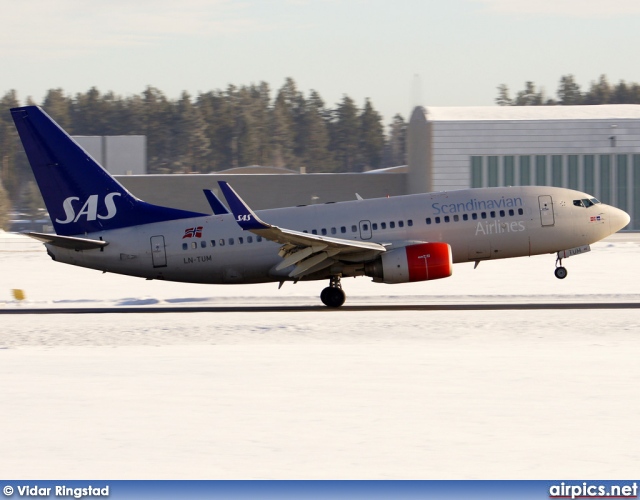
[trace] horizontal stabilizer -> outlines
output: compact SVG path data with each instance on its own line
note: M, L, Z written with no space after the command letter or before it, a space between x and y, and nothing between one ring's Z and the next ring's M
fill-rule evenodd
M97 240L59 235L34 232L25 232L24 234L30 237L49 244L59 247L78 251L102 248L108 245L108 242L101 240Z
M213 215L224 215L230 213L228 210L212 190L208 189L203 189L204 193L213 211Z

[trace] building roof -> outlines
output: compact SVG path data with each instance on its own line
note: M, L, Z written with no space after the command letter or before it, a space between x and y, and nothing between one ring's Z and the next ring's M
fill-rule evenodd
M475 107L426 107L426 120L433 121L496 121L503 120L507 121L524 120L563 120L596 119L604 120L609 119L640 119L640 105L628 104L613 104L609 105L551 106L497 106Z
M266 166L256 165L249 165L251 166L237 167L231 168L215 172L213 173L220 174L298 174L301 172L281 167Z

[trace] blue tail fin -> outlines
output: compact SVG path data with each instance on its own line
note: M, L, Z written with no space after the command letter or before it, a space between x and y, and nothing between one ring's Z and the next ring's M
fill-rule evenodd
M35 105L11 109L12 116L57 234L68 236L171 220L202 216L203 214L148 204L134 197L103 168L40 108Z

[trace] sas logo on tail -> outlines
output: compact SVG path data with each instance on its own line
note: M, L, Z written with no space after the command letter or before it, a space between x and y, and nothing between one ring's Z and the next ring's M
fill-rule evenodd
M115 196L121 196L121 193L113 192L105 196L104 203L107 213L104 215L98 213L98 204L99 198L97 194L90 195L78 213L76 214L73 204L81 199L77 197L69 197L64 200L63 207L66 216L65 220L56 219L56 223L65 224L74 223L78 221L84 214L89 222L98 219L104 220L113 218L117 212L114 200Z

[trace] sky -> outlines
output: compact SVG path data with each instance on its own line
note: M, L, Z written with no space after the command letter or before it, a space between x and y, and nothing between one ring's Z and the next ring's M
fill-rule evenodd
M173 99L185 91L191 94L266 81L274 94L290 76L305 95L316 89L330 108L348 94L361 107L368 97L388 124L397 112L407 118L414 106L493 106L498 84L507 84L513 96L529 80L544 88L548 97L555 97L560 76L572 74L584 90L603 73L612 81L640 82L640 66L635 63L640 40L640 2L634 0L433 0L137 0L100 2L81 0L0 0L2 24L0 30L0 95L14 88L23 103L28 96L41 103L48 89L61 88L70 96L94 87L124 96L138 94L151 84Z

